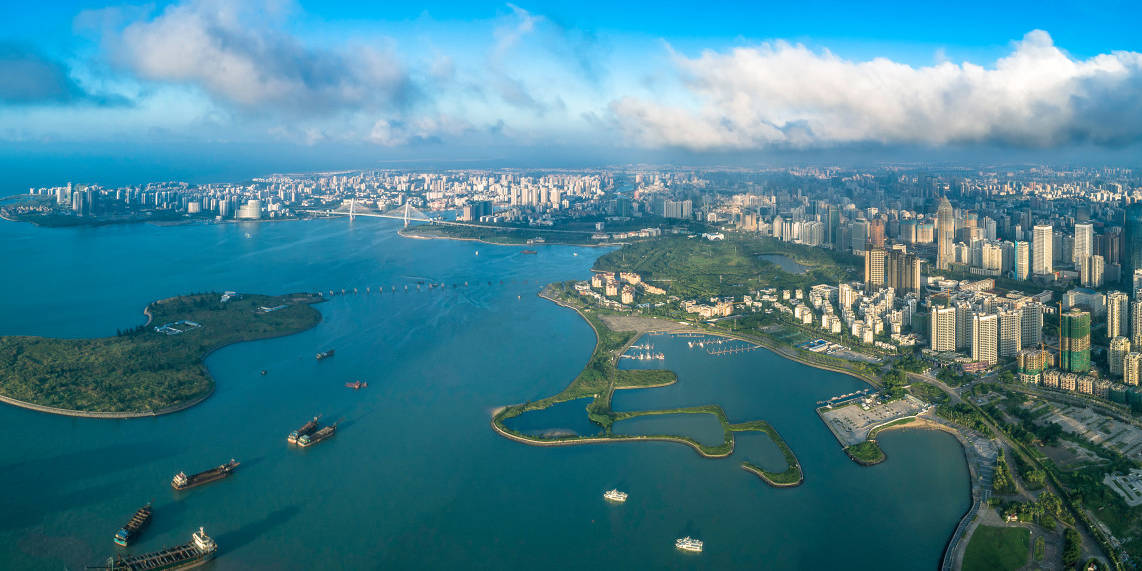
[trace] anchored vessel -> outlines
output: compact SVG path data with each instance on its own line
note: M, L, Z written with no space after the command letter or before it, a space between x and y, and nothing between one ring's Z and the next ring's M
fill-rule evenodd
M702 552L703 548L703 542L700 540L688 536L686 537L677 539L675 543L676 548L684 551L697 552Z
M175 475L171 483L172 487L177 490L185 490L225 478L229 476L240 463L231 458L230 462L209 470L188 476L185 472L181 472Z
M628 499L628 494L624 492L619 491L616 489L611 489L613 490L606 491L603 495L606 500L617 502L624 502Z
M185 569L201 565L212 559L217 551L217 545L205 532L201 526L198 531L192 534L191 541L185 544L160 550L149 554L108 559L106 566L98 566L89 568L129 571L157 571L162 570Z
M287 442L291 444L296 444L299 438L313 433L318 430L319 424L318 422L319 416L315 416L313 419L302 426L298 429L291 432L287 438Z
M334 355L334 351L335 350L332 349L322 352L316 354L316 360L322 360L326 358L330 357Z
M331 437L336 433L336 423L322 428L311 434L303 435L297 440L297 444L302 447L307 447L322 441Z
M365 382L359 380L352 382L346 382L345 385L346 387L351 388L355 390L363 388L367 388L368 384Z
M136 538L149 523L152 515L151 504L149 503L136 511L129 521L114 535L114 542L118 545L126 547L130 541Z

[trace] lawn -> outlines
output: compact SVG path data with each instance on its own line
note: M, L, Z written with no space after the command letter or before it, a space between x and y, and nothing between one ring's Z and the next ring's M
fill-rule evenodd
M997 571L1018 569L1027 564L1030 532L1027 528L979 526L972 535L964 556L963 571Z

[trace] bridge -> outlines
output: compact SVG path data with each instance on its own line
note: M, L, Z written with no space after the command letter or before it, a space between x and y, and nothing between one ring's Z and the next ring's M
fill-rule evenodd
M516 230L568 234L590 234L594 231L589 229L577 230L568 230L528 226L505 226L490 224L479 224L444 220L438 217L434 218L407 203L403 206L384 212L361 212L356 210L356 199L351 199L348 211L340 209L332 210L300 209L296 212L327 216L336 215L348 216L351 220L358 216L402 220L406 228L412 221L434 224L480 228L495 230L509 231Z

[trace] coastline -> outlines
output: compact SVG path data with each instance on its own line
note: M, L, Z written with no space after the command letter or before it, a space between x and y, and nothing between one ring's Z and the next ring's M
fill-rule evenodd
M248 341L239 341L211 348L200 357L199 365L210 383L208 392L188 400L156 410L140 411L87 411L42 405L13 398L0 394L0 402L13 406L42 413L63 416L102 419L129 419L153 417L181 412L202 403L213 395L216 389L217 382L205 362L213 353L223 348ZM147 318L144 327L149 326L154 319L150 309L152 304L177 298L178 296L154 301L145 307L143 313ZM300 333L300 331L270 335L249 341L260 341L278 338ZM317 323L303 331L316 327L324 319L319 310ZM319 300L308 304L320 303L327 300L323 297Z

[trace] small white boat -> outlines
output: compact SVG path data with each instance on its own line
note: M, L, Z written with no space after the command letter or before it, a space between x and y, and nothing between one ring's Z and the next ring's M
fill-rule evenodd
M703 549L703 542L700 540L687 536L687 537L676 539L675 548L685 551L696 552L700 553Z
M607 491L602 496L607 500L618 502L624 502L628 499L628 494L620 491L616 489L611 490Z

